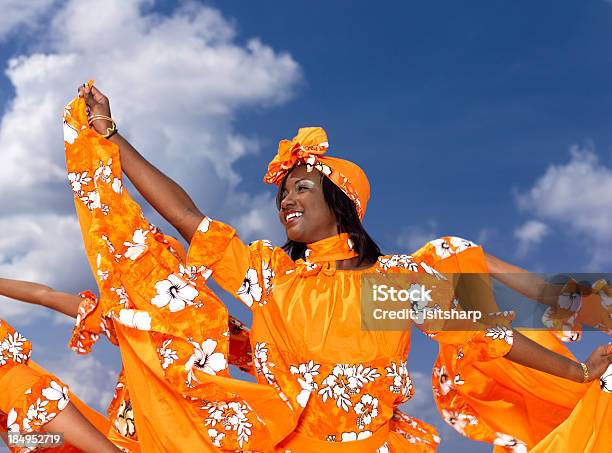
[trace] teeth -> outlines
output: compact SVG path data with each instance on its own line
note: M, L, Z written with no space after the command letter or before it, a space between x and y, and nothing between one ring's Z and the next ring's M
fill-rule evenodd
M297 217L301 217L303 214L299 212L293 212L286 216L286 221L288 221L292 219Z

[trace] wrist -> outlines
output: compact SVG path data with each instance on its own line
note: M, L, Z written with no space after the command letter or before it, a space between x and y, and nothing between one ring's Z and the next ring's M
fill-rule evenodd
M590 381L590 370L587 364L583 362L574 362L573 364L575 379L576 382L583 383Z

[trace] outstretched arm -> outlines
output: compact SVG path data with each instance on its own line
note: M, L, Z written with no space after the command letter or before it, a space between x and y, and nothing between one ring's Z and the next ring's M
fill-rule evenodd
M76 317L78 312L78 308L83 299L77 295L57 291L45 285L30 282L0 278L0 295L28 303L44 306L72 317Z
M202 219L203 215L189 196L177 183L163 173L149 162L123 137L118 132L108 139L119 147L123 171L141 194L154 209L163 217L189 242ZM79 93L84 99L93 115L111 116L109 100L95 87L83 87ZM92 125L97 132L104 134L111 125L110 121L103 119L98 119L93 121Z
M551 284L541 277L533 273L499 259L489 254L485 254L486 262L491 276L513 290L531 299L543 304L556 307L558 298L564 286Z
M583 368L581 364L562 355L549 350L528 338L517 331L513 329L513 342L512 347L505 357L513 362L554 375L577 382L585 382L585 377ZM589 357L584 363L588 371L588 382L598 379L612 362L612 352L607 345L602 345L595 349Z

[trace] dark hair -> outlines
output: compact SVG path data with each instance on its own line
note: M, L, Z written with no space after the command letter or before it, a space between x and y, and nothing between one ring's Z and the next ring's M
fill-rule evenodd
M379 247L369 235L364 228L358 215L355 205L343 191L339 188L327 177L320 172L323 193L325 201L328 206L334 214L339 233L348 233L350 238L354 244L353 248L358 255L357 267L364 263L374 263L382 254ZM301 258L305 259L306 244L304 243L288 240L282 247L294 261ZM289 171L280 185L276 198L277 209L281 203L286 180L290 172Z

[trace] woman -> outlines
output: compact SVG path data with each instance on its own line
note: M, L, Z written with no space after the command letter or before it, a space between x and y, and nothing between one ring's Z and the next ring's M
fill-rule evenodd
M115 133L107 98L90 85L81 90L92 113L92 125L118 147L104 140L94 143L83 140L79 146L89 161L108 163L114 178L120 178L119 151L123 169L141 193L191 244L187 262L189 268L211 270L216 281L254 310L251 337L258 380L270 384L291 411L278 413L276 419L287 417L295 426L278 448L304 452L316 444L317 450L400 451L408 447L402 436L422 449L435 448L436 438L426 425L410 418L394 426L393 408L412 394L405 365L409 344L409 332L361 332L358 302L363 272L411 274L469 272L508 271L508 264L483 254L480 248L457 238L444 238L430 243L412 255L381 256L361 226L370 190L364 173L350 162L323 156L328 142L321 128L303 129L292 142L283 140L266 176L266 181L279 184L279 214L290 241L286 252L261 241L246 247L228 226L203 216L183 190L145 161L127 141ZM588 401L590 405L607 405L610 399L594 385L572 384L592 380L602 375L612 358L604 346L598 348L583 365L572 360L570 353L545 332L534 336L554 351L550 351L503 324L509 321L504 313L490 317L480 331L441 331L436 323L419 326L442 345L439 358L452 374L453 388L466 398L464 410L475 409L468 424L480 427L468 435L511 448L527 445L542 451L552 445L546 434L563 437L571 428L554 433L558 420L541 420L537 430L530 429L529 403L522 408L520 398L511 402L514 422L500 430L495 424L496 420L474 401L475 389L463 392L462 386L495 384L501 370L483 368L482 363L496 364L495 368L513 366L511 376L542 377L538 370L549 374L550 383L563 390L566 414L590 411L577 401ZM79 196L96 211L101 224L112 223L113 201L104 206L102 192L112 201L111 181L100 179L95 196ZM70 174L81 175L85 167L71 163L75 156L70 138L79 136L83 122L69 131L67 149ZM126 280L133 269L121 263L111 266L111 258L102 266L93 267L104 275L106 265L116 269ZM610 440L601 430L589 441L593 452ZM214 441L225 447L227 425L217 432ZM155 296L139 305L143 311L155 310ZM90 253L106 254L99 244L86 247ZM521 398L527 388L518 384L513 392ZM487 299L487 282L480 283L480 295ZM514 285L519 292L528 279ZM216 407L209 408L213 425ZM108 249L122 244L118 237ZM320 413L333 415L321 420ZM459 303L470 303L469 295ZM572 436L573 443L585 439ZM149 289L157 283L148 281Z

